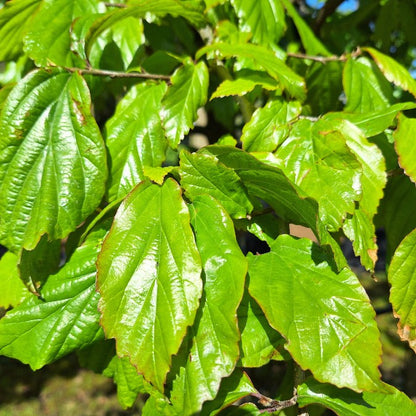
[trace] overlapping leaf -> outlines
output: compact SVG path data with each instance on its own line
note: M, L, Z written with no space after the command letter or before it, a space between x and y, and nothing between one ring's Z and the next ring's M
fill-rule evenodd
M42 288L40 297L32 296L6 314L0 321L0 354L18 359L24 363L28 364L35 370L77 349L83 348L103 336L102 330L99 325L98 298L95 288L96 269L95 264L102 240L106 232L104 229L93 234L84 245L78 248L67 263L57 274L49 276L48 280Z
M398 327L401 338L408 341L412 349L416 351L416 230L414 230L404 238L395 252L388 271L388 279L391 286L390 298L395 314L399 318Z
M197 117L197 109L207 102L208 82L208 70L205 63L201 62L195 65L190 62L177 70L172 77L172 85L168 90L162 102L162 107L160 114L168 141L171 147L176 148L183 138L189 131Z
M116 338L118 356L128 356L139 372L158 389L162 390L166 375L170 368L171 356L177 352L188 327L194 320L202 290L200 259L189 222L189 214L181 196L179 187L175 181L168 179L163 186L154 185L146 182L141 184L130 193L117 212L112 228L104 243L98 262L98 288L101 294L100 305L102 316L101 322L108 338Z
M239 58L249 58L262 68L271 76L275 79L280 82L281 86L289 92L294 97L301 100L306 97L305 83L303 79L290 68L269 49L259 45L251 44L232 44L220 42L205 47L199 50L196 57L199 58L203 55L208 53L215 52L222 58L238 57Z
M385 385L383 386L386 392L365 392L359 394L347 389L340 389L329 384L322 384L310 377L298 387L298 402L301 407L314 403L319 404L332 410L339 416L396 416L398 412L404 415L412 416L416 415L416 405L403 393L391 386Z
M243 294L247 263L236 241L232 220L218 202L210 197L203 196L195 198L191 206L191 220L196 236L197 245L201 256L205 279L203 297L200 310L194 325L189 332L191 347L190 352L186 351L186 361L173 382L170 399L178 414L185 415L195 414L201 409L203 402L214 399L218 391L222 378L231 375L239 356L239 349L238 342L240 338L237 323L237 309Z
M259 0L255 2L248 0L232 0L231 2L239 18L240 23L240 27L242 30L252 34L252 40L256 43L266 45L273 44L277 44L286 27L284 9L280 0Z
M361 113L364 113L381 110L388 108L393 100L392 89L390 84L383 76L375 64L367 58L363 57L356 59L349 59L345 65L343 76L343 82L345 94L347 98L347 104L344 110Z
M244 126L241 138L243 144L243 148L247 151L257 151L272 152L285 140L289 133L290 128L288 123L299 115L301 111L301 106L299 102L294 101L288 102L281 99L276 99L270 101L263 107L256 110L253 115L250 121Z
M239 177L233 170L228 168L211 155L196 153L191 154L185 151L181 153L180 171L181 177L181 184L184 188L188 197L193 198L199 195L209 194L220 201L230 215L235 218L244 218L254 208Z
M147 166L154 167L160 166L164 160L167 144L159 115L162 98L166 90L166 84L140 84L131 88L129 92L119 103L113 117L109 119L106 125L107 146L109 150L111 163L111 170L109 194L110 199L121 197L131 191L139 182L145 178L144 168Z
M296 362L304 369L309 369L318 380L359 391L377 391L380 387L378 366L380 362L381 348L377 326L374 319L375 315L365 292L355 275L347 267L338 273L334 272L332 262L318 246L306 239L297 240L291 236L283 235L278 237L271 247L271 253L249 257L249 271L250 277L249 292L260 305L271 325L287 339L286 347Z
M24 39L24 48L26 53L40 66L45 66L51 63L63 66L72 64L72 59L70 49L70 31L71 25L77 17L93 14L98 12L98 6L96 1L92 0L43 0L38 11L33 17L30 25Z
M4 106L0 119L0 229L2 243L12 250L19 250L22 246L30 250L34 248L42 235L47 233L52 240L65 237L79 225L98 205L103 195L107 176L105 148L99 129L90 112L91 103L88 89L81 75L42 70L32 72L14 88Z
M402 115L398 117L399 123L397 128L394 133L395 147L397 153L399 157L399 164L414 183L416 181L416 143L414 134L416 126L416 120L408 118Z
M13 1L8 1L0 11L0 61L5 61L14 59L23 53L23 38L31 23L32 17L36 12L41 4L41 0L11 0Z
M325 122L321 120L314 122L304 119L294 124L289 136L280 146L275 153L277 165L282 168L287 176L311 197L318 201L320 217L330 230L336 230L340 228L347 214L353 214L355 207L355 202L359 200L361 192L360 183L360 164L348 147L344 136L334 123Z

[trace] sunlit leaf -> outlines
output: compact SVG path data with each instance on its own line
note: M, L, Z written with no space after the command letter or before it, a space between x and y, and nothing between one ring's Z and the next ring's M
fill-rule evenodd
M399 157L399 164L404 171L410 178L414 182L416 182L416 143L414 134L416 127L416 119L411 119L401 115L398 120L399 120L398 126L394 133L395 147L397 153Z

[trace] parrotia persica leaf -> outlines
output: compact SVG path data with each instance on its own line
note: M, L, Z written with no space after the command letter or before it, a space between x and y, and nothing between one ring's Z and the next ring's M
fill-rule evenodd
M416 126L416 119L412 119L408 118L403 115L399 115L398 122L399 120L398 126L394 133L395 149L399 158L399 164L412 181L416 183L416 143L414 134Z
M201 306L194 325L188 333L191 337L191 347L185 363L172 383L171 402L179 415L192 415L200 411L203 402L214 399L218 391L222 378L231 374L239 357L239 342L240 336L237 324L237 309L243 295L245 278L247 270L247 262L236 240L233 222L221 205L211 197L205 196L200 196L195 198L190 208L191 216L191 223L195 232L198 249L201 256L205 282Z
M410 92L414 96L416 97L416 82L411 75L407 69L394 59L380 52L373 48L369 47L362 48L371 55L378 66L388 81L389 81L399 86L405 90Z
M22 54L23 42L23 36L30 26L32 18L41 4L41 0L13 0L5 3L4 7L0 11L0 61L6 61L15 59Z
M166 90L166 83L148 84L144 83L132 87L128 94L119 102L114 116L109 119L106 125L106 140L111 160L111 170L109 196L110 200L118 198L127 194L141 181L145 178L144 167L157 167L161 165L165 158L167 143L159 114L162 98Z
M284 8L280 0L260 0L253 2L250 0L232 0L231 2L239 18L240 24L240 28L244 31L252 34L252 40L256 43L262 44L266 46L270 44L277 44L286 27Z
M233 218L244 218L248 213L252 211L253 207L246 190L239 177L232 169L228 168L217 160L214 156L206 154L194 153L183 151L180 158L180 166L181 184L185 190L186 195L192 199L199 195L209 194L219 201Z
M344 89L347 99L347 104L344 110L359 113L364 113L381 110L388 108L393 100L393 91L390 83L385 78L375 64L369 59L364 56L356 60L350 58L345 65L343 75L343 81Z
M250 293L263 310L270 324L287 339L286 348L298 364L304 369L309 369L318 380L357 391L377 391L380 387L378 366L380 362L381 349L374 311L364 290L355 275L346 267L338 273L333 271L333 265L321 248L307 239L296 239L287 235L281 235L275 240L270 253L249 257Z
M66 264L57 274L49 276L48 280L41 289L41 297L32 296L6 314L0 321L0 354L18 359L24 363L29 364L34 371L75 350L80 349L103 337L102 329L99 325L98 294L95 289L96 263L97 257L105 231L100 231L87 240L85 244L77 249Z
M14 307L21 303L24 299L34 295L31 294L25 286L19 276L18 266L17 268L18 257L15 253L7 252L1 257L0 264L0 308L8 309L10 306Z
M311 404L319 404L332 410L339 416L395 416L399 413L403 415L416 416L416 405L406 395L393 387L385 384L383 386L386 392L364 392L360 394L347 389L340 389L332 385L319 383L310 376L298 388L298 402L301 407Z
M293 101L288 102L280 98L270 101L263 107L256 110L253 115L250 121L244 126L241 138L243 145L243 149L250 152L257 151L271 152L275 150L289 134L290 127L288 122L296 118L301 113L301 106L299 102Z
M160 113L167 138L171 147L176 148L180 142L189 131L197 117L197 109L207 102L208 85L209 77L208 70L204 62L200 62L195 65L191 63L188 63L178 69L172 76L172 83L163 99Z
M355 208L355 202L359 200L361 195L360 179L361 175L361 165L348 147L344 136L334 123L322 121L313 122L304 118L294 124L287 139L279 146L275 153L279 167L283 169L286 175L307 194L319 202L320 217L330 230L335 231L339 229L347 215L353 213Z
M189 221L189 212L181 196L180 188L173 179L169 179L161 186L144 182L137 186L127 197L119 208L98 260L98 288L101 294L100 305L102 316L101 323L108 338L115 338L117 343L117 352L119 356L128 356L139 372L162 392L166 375L170 368L171 356L178 351L187 329L193 322L202 292L201 263Z
M248 58L252 60L266 71L273 78L280 82L281 86L285 89L294 97L302 101L306 96L305 82L301 77L285 64L283 60L279 59L272 50L266 48L260 45L250 44L232 44L221 42L204 47L197 52L198 59L203 55L208 53L215 52L222 58L229 58L233 57L242 58Z
M26 53L40 66L45 66L51 63L63 66L72 64L70 48L70 29L73 22L77 17L98 13L98 3L93 0L43 0L38 11L33 17L27 32L24 38L24 48Z
M91 102L87 85L80 75L39 70L30 73L12 90L3 108L0 119L0 234L2 243L11 250L18 251L22 246L30 251L36 246L41 236L46 233L52 241L65 237L77 227L99 204L103 195L107 176L105 146L98 127L90 111Z
M392 303L395 316L399 318L398 327L399 334L402 339L408 341L412 349L416 352L416 228L403 239L394 254L388 272L388 280L391 285L390 298L390 302Z

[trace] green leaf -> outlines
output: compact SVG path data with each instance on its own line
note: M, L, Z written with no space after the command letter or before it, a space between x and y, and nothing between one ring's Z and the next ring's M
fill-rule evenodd
M23 53L23 39L24 35L31 25L32 18L36 13L42 2L41 0L13 0L5 3L4 7L0 11L0 61L9 61L17 58Z
M220 389L215 399L205 403L200 413L201 416L213 416L218 414L223 409L228 407L238 400L248 396L253 393L257 393L257 392L247 374L240 369L236 369L232 374L232 375L222 380Z
M22 301L31 296L30 293L19 277L19 273L17 265L18 256L10 252L6 252L0 259L0 308L8 309L10 307L14 307L21 303Z
M73 63L70 48L71 41L70 36L70 29L74 20L79 17L98 12L98 6L96 1L92 0L43 0L39 9L36 14L32 18L24 39L24 51L35 61L38 66L46 66L52 63L56 65L65 66L69 66Z
M147 17L149 13L153 14L159 17L165 16L169 14L175 17L180 16L190 21L193 25L197 26L202 25L205 21L203 13L203 6L201 2L196 0L154 0L150 1L146 0L128 0L126 8L122 8L110 11L106 13L93 24L86 38L86 50L88 56L93 44L102 33L114 25L130 17L143 18Z
M404 67L398 62L394 59L370 47L366 47L362 49L369 53L372 57L388 81L389 81L397 85L406 91L409 91L412 95L416 97L416 81L412 77L408 70Z
M304 370L309 369L318 380L358 391L376 391L380 389L380 375L377 367L380 362L381 349L374 311L365 292L355 275L346 267L337 274L333 269L332 261L319 246L306 239L299 240L287 235L280 235L271 247L271 253L249 257L249 271L250 277L249 292L262 308L270 324L288 340L286 347L294 359Z
M416 182L416 143L414 139L414 133L416 126L416 119L411 119L401 115L398 118L398 126L394 133L395 147L398 157L400 166L413 182Z
M339 416L395 416L399 413L408 416L416 415L416 405L403 393L391 386L384 384L384 388L388 392L365 392L359 394L347 389L339 389L329 384L322 384L310 377L298 387L298 403L302 407L315 403L319 404L332 410Z
M275 330L271 327L259 306L253 298L246 291L238 311L238 319L241 336L241 367L260 367L267 364L271 359L278 360L283 359L282 352L285 339Z
M170 366L171 356L177 352L188 327L194 320L202 290L200 259L189 222L189 215L181 196L179 187L174 180L168 179L163 186L146 183L142 183L129 194L118 210L112 228L105 241L98 262L98 288L101 294L100 305L102 316L101 322L108 338L115 338L117 342L117 352L119 356L128 356L139 372L156 387L161 391Z
M364 56L356 60L349 58L344 66L343 81L344 89L347 99L346 111L361 113L366 113L386 109L391 105L393 98L391 85L387 81L374 63Z
M295 119L301 113L301 106L299 102L295 101L288 102L280 98L269 101L264 107L255 110L250 121L244 126L241 138L243 145L243 149L250 152L257 151L272 152L285 140L289 133L290 129L289 122Z
M317 211L317 203L311 199L306 197L295 185L290 182L280 169L261 162L251 155L241 150L228 146L213 146L203 148L198 154L210 154L216 157L219 162L232 169L241 179L248 191L250 195L261 199L271 205L278 215L288 222L304 225L316 231Z
M286 28L284 9L280 0L258 0L254 2L251 0L230 0L238 16L240 24L240 29L245 32L251 33L253 42L265 45L265 46L277 44Z
M64 238L86 219L99 204L103 195L107 176L105 147L98 127L90 112L91 102L87 85L80 75L56 72L34 71L22 80L11 92L4 106L0 119L0 232L2 244L17 252L22 246L30 251L36 246L41 236L47 232L51 240Z
M289 16L291 17L296 27L306 52L311 55L320 55L327 56L332 55L315 35L312 30L299 15L295 8L289 0L281 0L285 7Z
M228 168L221 163L213 156L207 154L195 153L191 153L183 151L180 158L180 166L181 184L184 188L188 198L193 199L197 196L207 194L212 196L218 200L232 217L237 218L244 218L248 213L252 211L253 207L246 190L237 174L233 170Z
M220 42L209 45L199 50L196 55L198 60L203 55L208 53L215 52L222 58L229 58L233 57L250 59L266 71L270 76L278 81L284 89L285 89L295 98L302 100L306 97L305 81L290 68L269 49L259 45L249 44L231 44Z
M178 69L172 76L172 83L163 99L160 114L168 141L172 148L176 148L180 142L193 126L193 122L197 119L197 111L207 100L209 75L205 63L201 62L197 64L188 63Z
M121 358L115 355L102 374L108 377L112 377L117 385L117 397L122 408L126 409L133 406L139 393L151 392L151 386L145 382L142 375L137 373L136 368L130 363L128 358Z
M106 139L111 161L111 169L109 193L110 200L126 195L140 182L145 178L144 168L148 166L155 167L160 166L164 160L167 144L159 115L162 98L166 90L166 84L143 83L132 87L128 94L120 101L113 116L106 123Z
M189 415L200 411L203 402L214 399L218 391L222 378L230 375L234 369L239 356L239 343L240 336L237 324L237 309L243 295L245 278L247 270L247 262L239 247L235 237L233 222L219 203L209 196L202 196L194 199L191 207L191 221L196 237L196 241L201 257L205 281L201 307L190 333L192 346L187 356L186 362L173 382L170 399L178 414Z
M393 125L394 120L400 111L412 109L416 108L416 104L411 102L407 102L401 103L394 104L384 109L374 111L370 111L363 114L342 112L327 113L324 118L328 120L339 119L347 120L354 124L362 130L363 134L367 137L371 137L381 133L389 127Z
M50 276L42 288L42 297L31 297L7 313L0 321L0 354L18 359L24 363L29 364L34 371L77 349L85 347L103 336L99 323L99 313L97 307L99 297L95 289L96 262L105 230L95 234L82 246L77 249L62 269L56 274Z
M339 229L347 215L354 212L355 202L359 200L361 191L360 186L361 166L346 144L346 139L335 123L328 122L321 120L314 122L303 118L294 124L287 139L280 146L275 153L277 166L283 169L286 175L307 194L319 202L320 220L327 225L329 230L335 231Z
M390 302L392 303L395 315L399 319L398 326L398 331L402 340L408 341L411 348L416 352L416 229L405 237L396 250L392 259L388 272L388 280L391 285L390 298Z

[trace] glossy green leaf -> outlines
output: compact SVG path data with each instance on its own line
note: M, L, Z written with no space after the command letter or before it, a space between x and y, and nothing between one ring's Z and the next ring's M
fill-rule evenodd
M416 229L405 237L396 250L392 259L388 272L388 280L391 285L390 298L395 315L399 319L398 326L400 335L402 339L408 341L411 348L416 351Z
M399 158L399 165L410 178L414 182L416 182L416 143L414 134L416 126L416 119L411 119L404 116L400 115L398 119L398 126L394 133L395 148Z
M43 0L38 11L33 17L24 38L24 51L35 61L38 66L45 66L52 63L56 65L69 66L73 63L70 49L70 29L73 22L78 17L96 13L98 12L98 6L96 1L92 0Z
M0 10L0 61L5 61L14 59L22 54L23 42L24 33L30 28L32 17L36 12L41 4L41 0L13 0L7 2L4 7Z
M306 193L318 201L321 221L325 223L328 229L335 231L340 228L347 215L354 212L355 202L359 200L361 192L360 183L361 172L360 165L355 156L348 147L342 131L333 123L320 120L313 122L304 118L294 124L287 139L280 146L275 153L277 166L281 167L287 176Z
M306 97L305 84L304 80L290 68L270 50L262 46L253 44L232 44L220 42L205 47L199 50L197 54L198 59L203 55L208 53L215 52L222 58L229 58L233 57L242 58L248 58L265 70L268 74L279 82L283 88L287 90L293 97L302 100Z
M341 105L340 97L342 92L342 71L343 65L339 62L327 62L324 66L319 62L314 62L309 68L306 74L306 80L308 95L306 103L311 107L313 114L320 115L332 111L340 109Z
M278 237L271 247L271 253L249 257L249 271L250 277L249 292L262 308L270 324L287 339L286 347L296 362L304 369L309 369L318 380L358 391L377 391L380 387L378 366L380 362L381 349L374 311L364 290L357 278L349 269L345 268L338 273L334 272L332 261L319 246L306 239L298 240L286 234Z
M118 356L114 356L102 374L108 377L112 377L117 386L117 397L120 404L124 409L131 407L134 403L139 393L148 393L152 387L145 382L142 375L137 373L136 368L130 363L128 358L119 358Z
M264 107L256 109L250 121L244 126L241 138L243 145L243 149L250 152L257 151L272 152L285 140L289 133L290 129L289 122L294 120L301 113L301 106L299 102L295 101L286 102L282 98L269 101Z
M102 316L101 322L108 338L115 338L117 342L117 352L119 356L128 356L139 372L161 391L170 366L171 356L178 351L187 327L193 323L202 291L201 270L200 261L189 222L189 215L178 186L174 180L168 179L163 186L143 182L129 194L118 210L111 230L104 243L103 248L98 260L98 288L101 294L100 305Z
M315 55L319 55L328 56L332 54L329 51L315 35L312 30L300 16L293 5L289 0L280 0L286 9L288 14L292 19L295 25L301 39L304 48L308 54Z
M389 107L393 100L392 89L390 84L383 76L377 67L372 61L365 57L357 59L348 59L344 67L343 80L344 89L347 100L346 111L361 113L366 113L385 109Z
M286 27L284 9L281 0L259 0L254 2L251 0L230 0L238 16L241 30L252 34L252 38L253 42L265 45L277 44Z
M107 176L105 147L98 127L90 111L91 103L88 88L80 75L56 72L34 71L21 81L11 92L0 116L0 233L2 243L11 250L19 250L22 246L29 250L34 248L43 234L47 233L52 241L65 237L86 219L99 204L103 195Z
M246 291L238 311L238 321L241 334L241 367L260 367L267 364L271 359L278 360L283 359L282 352L285 339L276 330L271 327L259 306L253 298Z
M381 110L367 112L363 114L343 112L337 112L326 114L325 118L329 120L336 119L341 119L350 121L362 130L363 134L367 137L371 137L381 133L389 127L392 126L395 118L400 111L412 109L416 108L416 104L411 102L407 102L403 103L398 103Z
M26 298L32 296L20 278L17 264L18 260L18 256L10 252L6 252L0 259L0 308L8 309L10 306L14 307L21 303Z
M213 155L224 165L234 170L241 179L249 194L263 200L273 207L277 214L287 221L303 225L316 230L317 212L317 203L311 199L306 197L296 186L290 182L280 169L261 162L251 155L239 149L228 146L214 146L202 148L199 153Z
M386 79L395 84L399 86L405 90L410 92L414 96L416 96L416 82L411 75L407 69L394 59L380 52L373 48L369 47L362 48L370 54L386 78Z
M347 389L340 389L329 384L322 384L310 377L298 387L298 402L301 407L306 406L314 403L319 404L332 410L339 416L395 416L399 413L408 416L416 415L416 405L403 393L391 386L385 385L383 386L386 392L364 392L360 394Z
M190 62L177 70L172 77L172 86L170 86L162 102L162 107L160 114L168 141L172 148L176 148L180 142L189 131L197 117L197 109L207 102L208 79L208 70L205 63L201 62L195 65Z
M161 415L166 416L179 416L173 408L169 403L168 399L162 396L155 396L151 395L147 400L142 410L141 416L159 416Z
M143 83L133 87L125 97L119 102L115 114L108 121L106 125L106 140L110 156L111 168L109 198L114 199L125 195L129 192L141 181L145 178L144 170L145 166L156 167L161 165L165 158L167 143L159 115L162 98L166 90L166 84Z
M99 325L98 294L95 289L96 262L102 239L105 234L105 229L92 235L88 241L76 250L70 259L58 273L50 276L42 288L40 297L31 297L7 313L0 321L0 354L17 359L29 365L35 370L77 349L82 348L103 337L102 330Z
M128 0L126 8L120 8L115 10L111 10L98 19L91 28L86 38L86 48L88 56L93 44L103 32L122 21L130 17L142 18L147 17L149 13L161 17L165 16L169 14L175 17L180 16L187 19L193 24L197 26L202 25L205 20L203 13L203 6L201 2L197 0L151 0Z
M218 200L232 217L237 218L242 218L252 211L253 207L246 190L239 177L233 170L228 168L221 163L214 157L210 155L197 153L191 153L185 151L181 152L180 165L181 184L184 188L187 196L192 199L199 195L209 194Z
M219 414L222 409L225 409L237 401L252 394L257 392L247 374L240 369L236 369L230 377L223 379L220 389L215 399L205 403L200 413L201 416L213 416Z
M186 362L173 382L170 399L178 414L184 415L193 414L199 411L205 401L214 399L218 391L222 378L230 375L234 369L239 356L239 348L238 344L240 337L237 324L237 309L243 295L245 278L247 270L247 262L239 247L235 237L233 222L221 205L211 197L202 196L194 199L191 207L191 222L195 232L198 249L201 256L204 275L204 290L200 310L193 326L190 331L192 345L187 357Z

